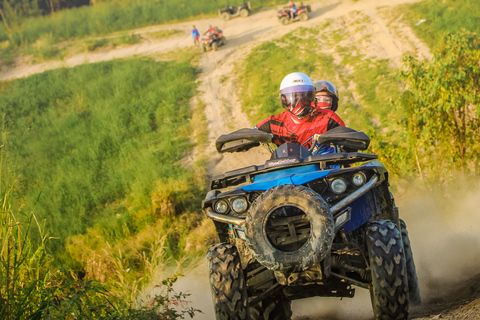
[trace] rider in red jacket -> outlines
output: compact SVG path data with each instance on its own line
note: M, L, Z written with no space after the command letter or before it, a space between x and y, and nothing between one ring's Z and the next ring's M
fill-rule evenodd
M343 121L332 110L316 108L313 103L314 101L314 87L312 82L308 76L302 73L296 72L286 76L283 80L280 87L280 95L283 107L287 110L277 115L271 116L257 124L256 128L265 132L273 134L273 142L278 145L288 142L303 144L311 137L315 134L321 134L338 126L344 126ZM307 143L306 148L310 147Z

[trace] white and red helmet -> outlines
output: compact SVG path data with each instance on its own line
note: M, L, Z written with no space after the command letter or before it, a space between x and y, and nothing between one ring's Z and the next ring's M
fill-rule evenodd
M314 99L315 91L313 83L309 77L305 73L295 72L286 76L282 81L280 87L280 96L283 107L287 109L290 113L298 119L302 119L313 111L312 104Z

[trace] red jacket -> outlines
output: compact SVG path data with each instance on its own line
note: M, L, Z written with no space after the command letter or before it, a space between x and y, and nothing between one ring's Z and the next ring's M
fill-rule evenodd
M333 111L326 109L315 109L311 114L300 120L298 124L293 122L291 113L285 111L277 115L272 116L260 122L256 127L265 132L273 134L273 142L278 145L288 142L302 144L315 134L321 134L338 126L345 126L342 120Z

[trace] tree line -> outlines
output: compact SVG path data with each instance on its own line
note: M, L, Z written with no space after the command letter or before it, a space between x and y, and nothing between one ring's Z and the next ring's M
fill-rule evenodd
M21 20L28 17L51 14L59 11L65 9L87 5L95 5L103 0L0 0L0 17L6 29L10 30L12 26L20 24Z

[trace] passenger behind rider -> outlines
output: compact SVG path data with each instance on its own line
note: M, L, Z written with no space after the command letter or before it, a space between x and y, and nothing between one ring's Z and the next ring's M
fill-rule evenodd
M293 1L289 1L289 9L290 7L289 15L291 20L293 20L295 18L297 10L297 8L294 2Z
M328 109L334 112L336 112L338 105L339 96L338 91L335 85L327 80L322 80L314 82L315 92L315 106L320 109Z
M295 72L286 76L281 83L280 88L280 97L282 106L287 110L279 114L271 116L257 124L254 128L273 134L272 142L279 146L284 143L289 142L299 144L304 144L315 134L322 134L329 130L339 126L344 126L343 122L338 115L328 109L317 108L314 104L315 89L312 80L306 75L299 72ZM311 143L304 145L309 149ZM327 147L322 150L326 151Z

